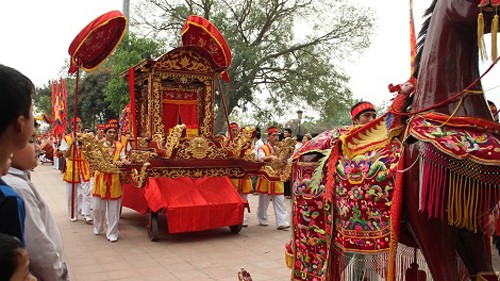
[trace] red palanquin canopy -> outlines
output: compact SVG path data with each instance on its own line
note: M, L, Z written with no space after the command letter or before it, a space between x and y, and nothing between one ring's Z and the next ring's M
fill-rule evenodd
M229 67L232 59L231 51L225 39L216 27L211 22L200 16L191 15L187 19L181 31L181 46L188 46L192 45L201 47L209 52L218 66L225 68ZM225 70L222 75L224 80L228 83L230 81L229 76Z

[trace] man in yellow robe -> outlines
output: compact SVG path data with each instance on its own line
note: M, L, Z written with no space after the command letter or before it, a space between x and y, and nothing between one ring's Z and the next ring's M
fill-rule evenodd
M76 122L76 130L63 138L59 149L66 157L66 167L63 178L66 183L66 195L69 215L72 222L78 221L78 214L80 209L84 220L87 224L92 224L91 209L91 203L92 199L91 192L91 188L89 183L90 179L90 168L89 164L82 153L79 142L76 139L76 134L81 133L82 125L81 118L78 117L71 119L70 123L72 128L74 128Z
M288 221L288 213L284 201L284 183L279 181L270 181L262 177L258 177L256 190L259 194L259 200L257 212L257 217L260 225L264 226L268 226L267 210L269 205L269 201L272 200L275 215L276 225L278 230L284 230L290 228L290 225ZM279 130L275 127L270 127L268 130L268 142L257 151L259 161L267 162L270 161L276 161L277 157L273 155L274 151L273 146L277 144L279 140Z
M96 236L103 230L104 222L104 218L106 218L108 227L106 233L108 241L113 242L117 242L119 233L118 226L123 191L118 173L106 173L99 171L95 171L94 177L95 181L95 185L93 193L94 199L93 197L94 208L93 212L94 216L94 227L93 231ZM126 161L126 156L124 147L120 142L116 141L117 133L117 127L112 124L108 124L104 129L104 137L102 144L105 149L110 155L115 163Z

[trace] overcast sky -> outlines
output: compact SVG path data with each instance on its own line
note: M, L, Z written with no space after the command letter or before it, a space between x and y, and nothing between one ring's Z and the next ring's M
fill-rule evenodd
M61 67L69 56L67 50L72 40L85 25L98 16L109 11L122 9L122 0L46 0L42 1L30 0L16 0L14 1L2 1L0 12L0 63L16 68L31 78L36 86L42 86L52 79L56 79L61 76L59 72ZM352 78L350 85L355 97L373 101L378 104L383 100L389 100L392 95L388 93L387 88L388 83L403 83L409 76L408 9L408 0L385 0L381 1L365 0L355 0L351 2L370 7L376 12L377 24L376 32L373 37L371 47L358 57L354 57L354 62L345 66L346 71ZM422 11L430 4L431 0L414 0L414 13L417 32L420 28ZM500 71L497 66L483 81L484 89L490 89L500 84ZM487 98L493 100L500 106L500 87L487 93ZM484 70L490 65L486 63L480 67Z

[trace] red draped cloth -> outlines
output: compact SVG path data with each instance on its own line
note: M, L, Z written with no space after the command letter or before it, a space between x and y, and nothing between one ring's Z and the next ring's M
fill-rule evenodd
M197 136L199 126L198 122L197 103L197 93L193 91L178 91L169 89L163 93L163 110L162 119L165 130L165 134L168 134L171 129L180 123L185 124L188 136Z
M123 205L133 209L141 213L146 213L149 207L154 213L164 209L168 220L168 229L170 233L188 232L206 230L221 227L241 224L243 219L243 214L245 202L240 197L227 177L208 177L197 179L184 177L174 179L161 177L159 178L150 178L144 188L140 189L124 185L124 196Z
M123 206L134 210L142 214L146 214L148 211L148 203L144 196L145 190L142 188L138 188L131 184L123 184L123 199L122 204Z
M231 225L238 225L242 223L243 218L244 202L235 190L228 177L207 177L199 179L194 179L185 177L176 179L164 178L149 179L145 191L145 196L149 203L149 207L155 212L165 207L168 220L169 232L171 233L197 231L211 229Z

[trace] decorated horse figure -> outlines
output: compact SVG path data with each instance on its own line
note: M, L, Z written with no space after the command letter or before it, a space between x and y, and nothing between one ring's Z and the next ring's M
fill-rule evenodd
M490 212L500 199L500 126L492 121L479 81L477 36L490 31L486 26L498 26L498 17L494 17L492 5L500 6L500 1L458 0L434 0L426 13L427 19L420 35L416 81L410 81L397 87L399 93L388 113L365 125L335 129L321 134L303 147L294 157L293 239L286 247L288 265L292 270L292 280L405 280L405 270L409 265L396 258L396 252L401 252L398 242L420 248L434 281L467 280L467 274L473 279L481 272L492 272L492 268L486 235ZM407 108L405 102L416 83L415 98L408 114L401 113ZM406 270L406 280L422 280L410 275ZM405 117L409 117L407 127Z
M483 30L489 32L489 26L498 29L498 17L494 14L500 1L458 0L435 0L426 13L429 17L424 25L422 45L419 56L419 69L416 93L411 112L424 111L428 113L415 116L409 126L410 134L419 141L407 145L405 152L405 167L411 167L404 175L404 213L412 233L423 253L435 280L459 280L456 257L458 253L471 278L483 271L492 271L490 252L483 232L487 229L489 212L499 199L498 192L500 185L500 160L499 125L493 122L479 80L478 58L481 51L481 37ZM492 46L492 54L496 60L496 46ZM496 38L496 30L492 30L492 37Z

